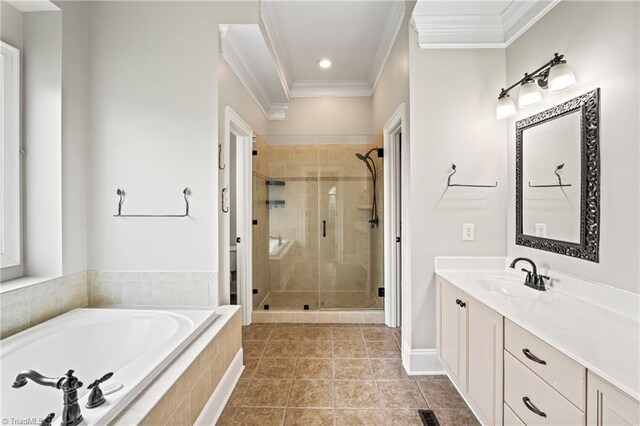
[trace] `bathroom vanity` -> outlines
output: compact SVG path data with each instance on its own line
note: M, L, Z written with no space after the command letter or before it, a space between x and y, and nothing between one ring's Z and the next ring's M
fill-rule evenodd
M640 301L637 295L549 271L543 271L553 278L545 291L538 291L523 285L525 274L508 268L507 258L436 258L437 308L437 353L441 364L482 423L489 425L640 425Z

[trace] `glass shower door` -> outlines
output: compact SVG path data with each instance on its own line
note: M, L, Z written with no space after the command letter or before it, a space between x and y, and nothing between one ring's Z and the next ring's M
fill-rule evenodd
M371 161L377 161L375 150L370 153L371 160L362 160L375 145L374 138L367 136L358 137L352 136L336 137L319 137L318 152L319 161L318 172L318 290L318 304L320 309L380 309L377 294L377 288L382 279L376 275L377 268L373 268L379 257L375 247L377 237L382 238L381 226L375 224L373 189L373 177Z

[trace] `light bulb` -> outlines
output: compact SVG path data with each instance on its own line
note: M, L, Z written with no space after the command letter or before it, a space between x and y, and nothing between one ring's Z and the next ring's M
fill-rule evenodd
M576 79L574 74L570 67L565 63L559 63L559 64L552 66L549 71L548 84L550 92L557 92L563 90L572 86L576 84Z
M327 69L331 67L332 65L332 61L326 58L322 58L324 59L321 59L317 62L319 67L323 69Z
M519 92L518 105L520 107L528 107L536 104L542 102L542 95L540 90L537 84L534 80L529 80L529 81L521 85Z
M514 103L511 99L508 94L507 95L501 96L498 100L496 107L496 119L505 119L513 117L517 115L516 107Z

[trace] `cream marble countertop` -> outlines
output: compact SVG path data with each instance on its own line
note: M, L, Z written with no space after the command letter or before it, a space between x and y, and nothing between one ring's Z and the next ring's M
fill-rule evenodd
M524 280L524 274L507 267L512 259L503 258L464 258L438 257L436 261L435 273L469 295L525 329L631 396L640 402L640 295L582 280L550 270L540 268L539 272L552 278L547 291L541 292L531 289L532 298L517 298L499 294L491 290L480 280L487 277ZM517 264L517 271L528 266L525 262Z

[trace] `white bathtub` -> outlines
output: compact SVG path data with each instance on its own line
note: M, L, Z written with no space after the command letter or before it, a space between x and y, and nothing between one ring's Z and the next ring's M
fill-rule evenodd
M53 377L63 376L68 369L75 369L75 376L85 384L78 392L79 401L86 424L107 424L120 412L202 331L215 319L215 310L179 310L97 309L77 309L32 328L0 341L0 421L4 424L20 424L22 419L41 418L52 412L56 413L54 424L58 424L62 409L62 391L54 388L40 386L32 382L17 390L11 387L16 375L23 370L32 369L46 376ZM85 408L89 392L87 385L108 372L116 373L102 387L120 383L124 386L121 390L106 396L107 402L98 408L90 409Z

